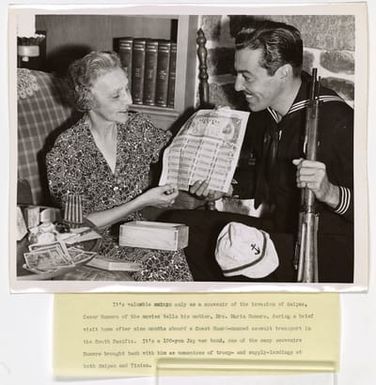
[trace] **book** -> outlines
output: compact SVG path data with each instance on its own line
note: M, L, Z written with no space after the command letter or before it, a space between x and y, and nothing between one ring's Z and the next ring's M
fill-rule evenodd
M115 271L138 271L142 268L140 264L136 262L132 262L116 259L111 259L98 255L87 263L85 264L88 266L93 267L104 270Z
M133 41L133 37L123 37L118 39L117 45L117 49L121 62L122 66L127 73L128 79L128 87L131 92L132 88L132 85L131 87L132 79L132 63Z
M156 86L155 105L162 107L167 107L168 89L168 83L170 63L171 49L171 41L165 40L160 40L158 47L158 56L157 75Z
M171 43L171 47L170 66L169 73L168 86L168 90L167 107L172 108L174 108L175 102L175 93L176 71L176 66L177 48L177 44L175 43Z
M138 38L133 40L132 65L132 98L134 104L143 104L144 79L145 61L145 57L146 39L142 38Z
M155 98L156 86L157 72L158 44L158 40L146 40L145 57L144 85L143 102L146 105L155 105Z

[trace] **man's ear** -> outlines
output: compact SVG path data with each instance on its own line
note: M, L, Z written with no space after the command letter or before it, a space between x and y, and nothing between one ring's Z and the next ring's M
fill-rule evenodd
M292 66L289 64L285 64L278 68L276 72L280 79L282 80L286 80L292 77Z

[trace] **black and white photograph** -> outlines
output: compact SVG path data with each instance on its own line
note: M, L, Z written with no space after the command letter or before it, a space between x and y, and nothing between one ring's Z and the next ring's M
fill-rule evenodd
M366 7L360 5L321 5L320 10L307 7L216 9L169 8L155 9L145 8L55 9L12 9L9 16L13 21L9 37L10 99L14 157L11 163L11 197L14 229L10 257L11 290L47 291L124 290L251 290L363 290L367 288L368 264L366 157L367 52Z

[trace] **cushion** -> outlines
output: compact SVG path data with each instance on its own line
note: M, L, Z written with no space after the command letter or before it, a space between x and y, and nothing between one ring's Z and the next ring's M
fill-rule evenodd
M28 181L24 179L19 179L17 182L17 204L20 205L31 205L32 203L32 195L30 185Z

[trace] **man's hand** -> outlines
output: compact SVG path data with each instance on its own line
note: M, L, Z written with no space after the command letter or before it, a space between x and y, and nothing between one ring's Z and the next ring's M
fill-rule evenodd
M198 181L194 182L194 184L190 186L189 191L192 195L196 196L196 198L200 199L204 199L208 201L214 201L220 199L225 196L231 196L232 194L232 186L230 186L230 189L228 193L224 193L220 191L209 190L208 186L208 182L206 180L202 181Z
M329 206L333 208L337 207L339 203L339 187L330 183L327 176L326 167L324 163L316 161L312 161L301 159L294 159L293 163L297 168L296 179L298 188L304 188L306 187L312 191L317 199L318 200L325 203Z

